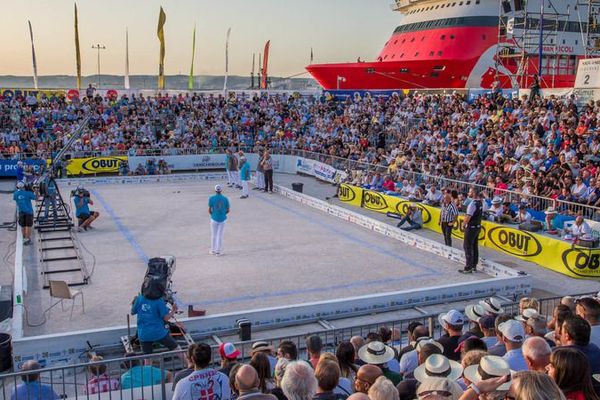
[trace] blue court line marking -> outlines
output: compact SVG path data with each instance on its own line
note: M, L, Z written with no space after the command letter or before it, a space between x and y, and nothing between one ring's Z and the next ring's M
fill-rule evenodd
M252 197L258 199L280 209L288 212L304 220L317 225L324 229L375 252L401 261L407 264L416 266L429 272L426 276L439 273L440 272L419 262L406 258L395 252L386 249L380 246L372 244L347 232L337 228L332 225L323 222L315 218L283 205L277 204L272 200L264 198L261 195Z
M224 304L232 303L263 298L268 298L289 296L334 290L351 289L397 282L404 282L434 275L434 273L420 273L418 274L393 278L389 278L345 284L334 285L316 288L306 288L257 294L226 298L226 299L202 301L201 304L203 306L207 305Z
M114 221L118 229L124 237L125 237L139 257L146 265L149 259L148 257L133 235L128 229L121 221L113 209L105 199L94 189L92 189L91 192L98 200L103 207Z

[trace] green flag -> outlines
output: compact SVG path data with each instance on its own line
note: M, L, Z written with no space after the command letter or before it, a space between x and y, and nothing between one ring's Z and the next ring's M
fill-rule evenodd
M191 65L189 78L188 81L188 89L193 91L194 87L194 64L195 54L196 30L196 26L194 26L193 34L192 55Z

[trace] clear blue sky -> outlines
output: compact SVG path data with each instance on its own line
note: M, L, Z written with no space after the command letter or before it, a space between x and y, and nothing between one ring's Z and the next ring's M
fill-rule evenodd
M367 60L374 59L400 21L400 14L392 11L389 6L394 0L165 0L78 0L80 41L82 54L82 74L87 75L96 74L96 51L91 49L92 44L99 43L108 47L102 53L102 73L123 74L125 54L125 27L129 28L130 74L156 74L159 47L156 31L159 8L162 4L167 16L165 28L166 42L166 55L165 68L167 74L188 73L191 59L191 40L194 23L197 27L195 74L222 75L224 70L224 44L227 27L232 26L230 53L230 74L249 75L252 53L261 52L265 42L271 40L270 70L272 75L287 76L303 71L310 58L310 47L314 47L315 63L356 61L357 56ZM0 75L28 75L32 72L30 46L27 19L31 20L34 32L39 75L75 74L73 23L73 1L61 0L0 0L0 55Z

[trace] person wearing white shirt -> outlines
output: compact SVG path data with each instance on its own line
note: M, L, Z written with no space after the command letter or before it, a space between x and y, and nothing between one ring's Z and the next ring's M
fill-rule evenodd
M514 219L515 223L521 224L522 223L530 223L532 219L532 215L526 210L526 206L522 203L519 207L519 211Z
M571 230L571 234L574 240L574 245L581 239L591 238L591 229L589 225L582 216L577 216L575 222L572 226Z
M196 347L189 351L194 367L194 371L189 375L179 381L175 387L173 396L173 400L229 400L231 397L231 390L228 376L214 369L209 367L211 360L211 350L210 346L204 343L194 344L191 345Z

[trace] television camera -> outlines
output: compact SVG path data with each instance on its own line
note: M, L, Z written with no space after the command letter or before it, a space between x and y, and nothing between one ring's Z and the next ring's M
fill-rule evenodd
M174 296L176 292L173 291L172 286L172 276L175 270L176 262L175 256L165 256L152 258L148 261L148 265L141 289L142 295L151 300L155 300L162 297L167 302L171 304L175 304L176 300Z

